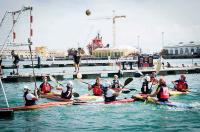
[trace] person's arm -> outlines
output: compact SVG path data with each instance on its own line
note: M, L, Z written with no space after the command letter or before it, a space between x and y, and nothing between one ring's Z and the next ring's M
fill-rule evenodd
M59 85L55 88L58 90L63 90L63 87Z
M148 94L147 96L151 97L155 97L159 92L160 91L160 87L159 86L153 94Z
M88 84L88 91L92 90L93 88L94 87L90 84Z

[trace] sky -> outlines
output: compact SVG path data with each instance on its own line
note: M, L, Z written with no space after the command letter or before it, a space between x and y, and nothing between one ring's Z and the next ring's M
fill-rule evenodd
M2 19L5 12L10 11L18 10L22 8L22 6L33 6L33 36L32 40L34 46L48 46L49 49L66 49L70 48L84 47L99 33L102 35L103 43L112 45L113 40L112 31L112 19L104 19L107 18L112 18L113 14L113 10L115 10L115 15L125 15L125 18L116 19L116 47L121 47L125 46L130 47L138 47L138 37L139 35L139 46L143 52L157 52L161 50L163 41L164 45L175 45L181 42L188 43L192 41L196 42L200 40L200 18L198 14L200 11L200 0L0 0L0 20ZM28 13L24 13L20 18L14 29L17 37L16 42L27 42L29 28ZM11 25L11 18L8 17L6 22L0 28L0 34L7 35L10 29L8 25ZM88 8L91 12L91 16L87 16L85 12ZM1 36L1 41L6 38Z

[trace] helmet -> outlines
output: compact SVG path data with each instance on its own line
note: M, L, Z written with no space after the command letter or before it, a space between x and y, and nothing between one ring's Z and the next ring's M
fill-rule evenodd
M145 80L150 81L150 77L149 76L145 76L144 80L145 78Z
M31 91L27 85L24 85L24 92L29 91Z
M28 89L28 86L26 85L24 85L24 89Z
M72 87L73 87L73 82L72 81L68 81L67 84L67 86Z
M106 81L104 85L104 87L108 88L109 86L110 88L111 84L109 81Z

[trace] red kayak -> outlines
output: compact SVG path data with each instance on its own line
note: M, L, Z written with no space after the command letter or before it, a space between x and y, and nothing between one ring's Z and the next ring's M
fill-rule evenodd
M69 105L73 103L73 102L74 101L70 100L67 102L51 102L38 104L30 106L20 106L8 108L0 108L0 112L2 110L10 110L17 111L30 110L42 108L45 108L54 106L65 105Z
M83 101L84 102L80 101L74 102L73 105L82 105L95 104L115 104L128 103L136 101L135 100L131 98L127 99L120 99L115 101L107 102L102 101L104 102L85 102Z

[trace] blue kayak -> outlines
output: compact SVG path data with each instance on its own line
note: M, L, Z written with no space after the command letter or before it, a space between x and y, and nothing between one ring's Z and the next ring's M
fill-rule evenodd
M160 105L164 105L172 107L183 108L190 108L188 109L193 108L191 105L183 103L175 102L168 101L164 102L158 101L156 100L152 97L150 97L146 98L147 95L145 94L136 94L138 95L134 95L133 97L135 100L136 101L147 101L147 102Z

